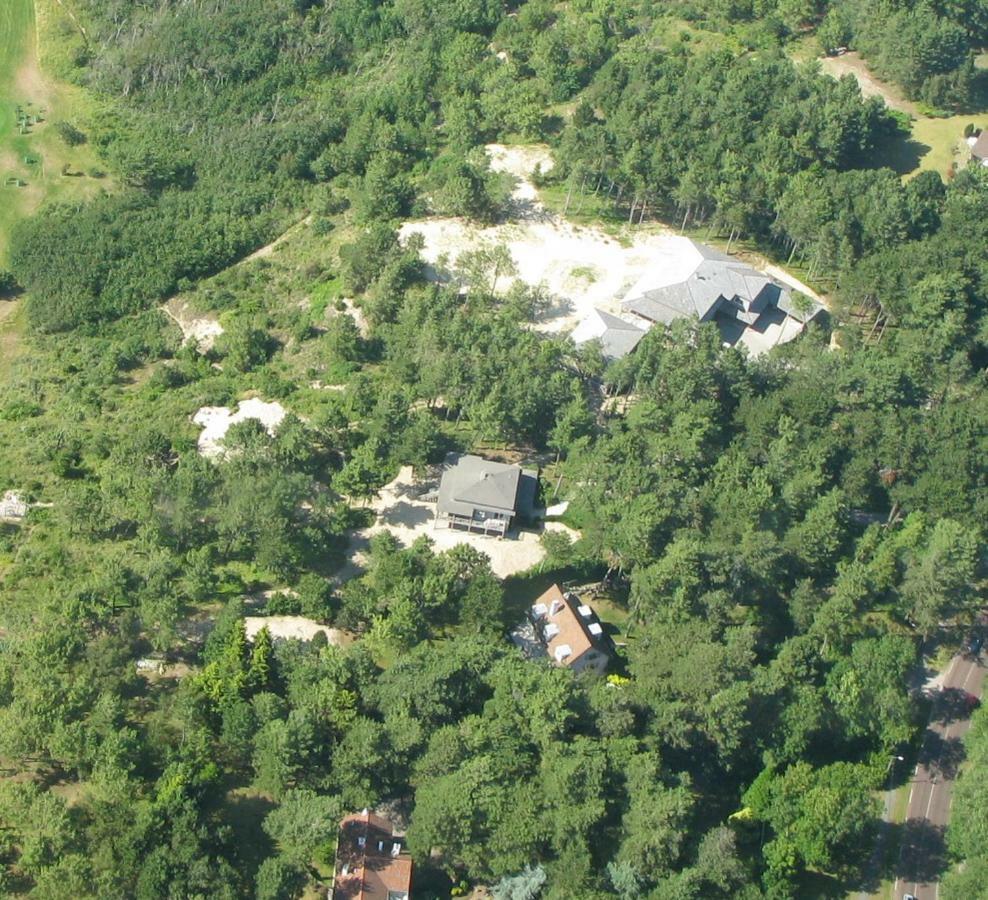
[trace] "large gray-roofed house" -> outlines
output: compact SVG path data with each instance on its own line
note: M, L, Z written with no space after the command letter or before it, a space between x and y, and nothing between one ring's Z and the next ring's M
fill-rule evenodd
M599 341L603 357L607 360L619 359L631 353L644 336L646 332L644 328L630 323L598 308L594 308L577 326L571 334L572 341L578 346L593 340Z
M446 522L449 527L458 527L503 536L517 517L528 518L533 517L537 483L537 473L520 467L491 461L471 455L457 457L444 471L438 492L437 519Z
M762 332L768 323L780 318L778 311L801 325L813 318L824 308L812 300L803 305L795 302L788 288L744 263L703 245L694 243L698 260L696 268L685 280L634 294L622 303L623 309L652 323L670 324L680 318L695 317L702 322L717 320L726 341L733 343L741 338L748 327ZM798 331L797 327L789 332L793 337Z

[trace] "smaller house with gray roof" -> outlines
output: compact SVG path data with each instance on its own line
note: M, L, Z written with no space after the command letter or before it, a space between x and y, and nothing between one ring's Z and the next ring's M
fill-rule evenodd
M538 478L537 472L512 465L495 462L472 455L454 456L450 459L443 473L438 493L437 508L437 522L444 522L447 526L503 537L518 518L533 518Z
M570 336L575 344L579 346L595 340L599 342L604 360L610 361L622 358L631 353L646 334L646 329L638 326L598 308L594 308L577 326Z

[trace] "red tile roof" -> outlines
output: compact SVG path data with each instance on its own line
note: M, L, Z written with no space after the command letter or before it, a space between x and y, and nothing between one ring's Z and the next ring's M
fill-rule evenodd
M363 812L347 816L341 821L337 848L333 895L333 900L388 900L393 895L410 897L413 863L404 845L404 837L397 835L389 821L365 809Z
M545 607L543 621L544 625L542 633L547 651L558 664L570 666L594 650L607 657L606 644L601 628L599 637L591 632L590 628L594 623L599 627L599 622L589 607L580 605L570 596L564 594L559 585L554 584L537 599L532 611ZM581 610L586 611L588 615L581 614Z

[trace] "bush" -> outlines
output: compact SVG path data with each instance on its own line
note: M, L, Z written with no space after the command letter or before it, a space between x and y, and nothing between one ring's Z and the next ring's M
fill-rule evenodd
M19 287L18 283L13 273L5 269L0 269L0 296L13 294L18 291Z
M62 120L54 123L55 129L64 143L68 146L73 147L87 143L87 137L82 131L67 121Z
M256 880L256 900L290 900L295 897L303 885L305 880L304 875L300 869L278 857L273 857L265 860L258 869Z

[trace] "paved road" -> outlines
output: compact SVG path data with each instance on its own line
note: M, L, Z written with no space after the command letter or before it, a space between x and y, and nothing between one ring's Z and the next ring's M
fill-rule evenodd
M951 661L942 685L935 698L933 710L912 782L893 897L898 900L911 893L919 900L938 900L939 876L946 863L944 836L950 813L952 788L962 756L961 738L970 726L970 696L981 697L987 671L982 658L958 655Z

